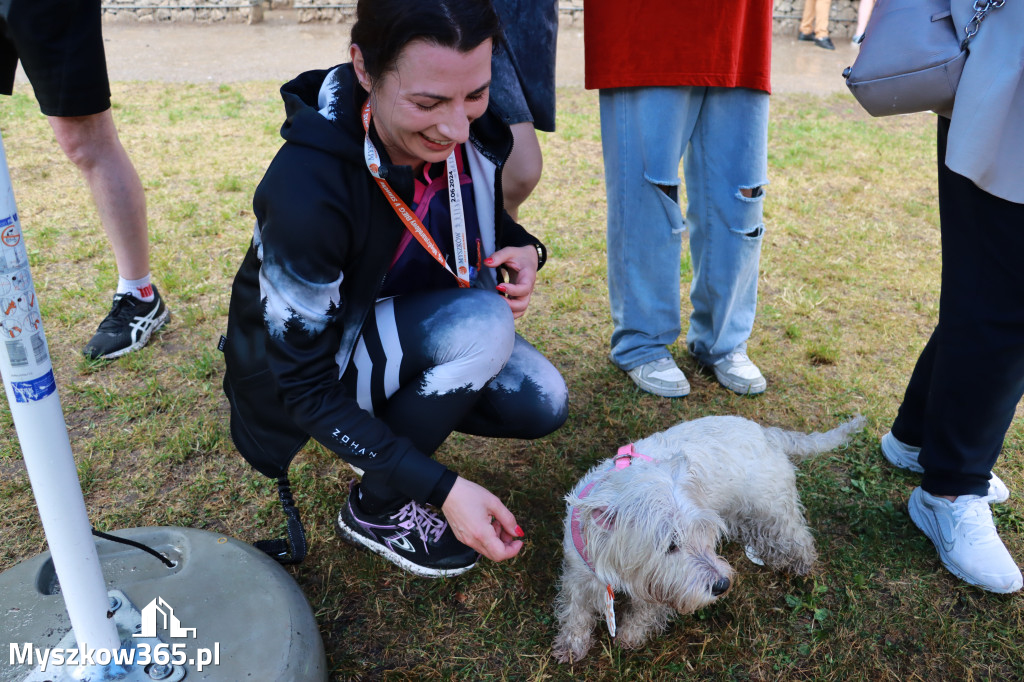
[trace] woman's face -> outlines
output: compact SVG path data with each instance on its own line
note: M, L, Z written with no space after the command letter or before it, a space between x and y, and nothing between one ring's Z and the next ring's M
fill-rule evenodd
M365 71L360 50L355 44L351 49L352 62L361 85L371 94L371 106L374 125L392 162L418 169L426 162L443 162L455 146L468 140L470 123L485 112L488 102L492 42L488 40L466 53L418 40L411 42L402 50L392 70L383 75L379 82L372 83Z

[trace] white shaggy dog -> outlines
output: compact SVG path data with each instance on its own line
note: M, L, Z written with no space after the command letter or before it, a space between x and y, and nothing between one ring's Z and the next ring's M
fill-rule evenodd
M816 559L815 543L806 525L795 482L794 463L842 445L866 423L860 415L830 432L809 434L764 427L743 418L724 416L687 421L621 449L617 456L593 467L569 494L564 533L564 557L556 611L559 627L552 654L561 662L581 659L592 645L592 631L603 612L612 635L616 636L614 596L627 595L631 602L618 627L617 641L622 647L639 647L651 634L664 628L673 612L687 614L706 606L727 592L732 582L732 567L715 552L722 537L743 542L752 558L773 568L801 575L808 573Z

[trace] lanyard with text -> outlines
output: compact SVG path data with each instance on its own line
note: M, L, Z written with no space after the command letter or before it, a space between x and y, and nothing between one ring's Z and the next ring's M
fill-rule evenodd
M470 271L465 222L462 203L461 188L455 154L458 148L453 149L446 161L449 201L457 275L448 265L444 256L427 230L406 203L395 193L387 182L379 176L380 157L369 136L369 127L371 116L370 103L368 99L362 110L362 121L366 134L364 142L364 154L366 165L395 212L418 242L430 253L432 257L456 278L461 288L470 287L469 275Z

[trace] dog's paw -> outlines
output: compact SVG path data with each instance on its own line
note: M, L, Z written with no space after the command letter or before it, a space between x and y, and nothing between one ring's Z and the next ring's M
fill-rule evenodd
M615 641L618 646L625 649L635 649L639 648L645 644L649 638L651 629L634 625L628 623L624 623L617 633Z
M811 574L815 568L815 562L814 558L800 557L802 558L796 558L786 567L786 571L794 575L803 577Z
M572 663L580 660L585 657L592 645L592 638L589 634L585 637L575 636L564 633L559 633L553 646L552 653L553 657L560 663Z

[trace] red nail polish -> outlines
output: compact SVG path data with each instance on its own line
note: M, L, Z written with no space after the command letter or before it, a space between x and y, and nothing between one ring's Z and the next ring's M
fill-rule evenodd
M496 286L497 290L503 293L507 292L506 291L506 287L504 284L500 284Z
M520 537L521 538L525 536L525 532L521 529L521 527L517 525L515 528L515 533L516 537Z
M493 258L488 257L488 258L485 259L484 262L486 265L490 265L494 263Z

